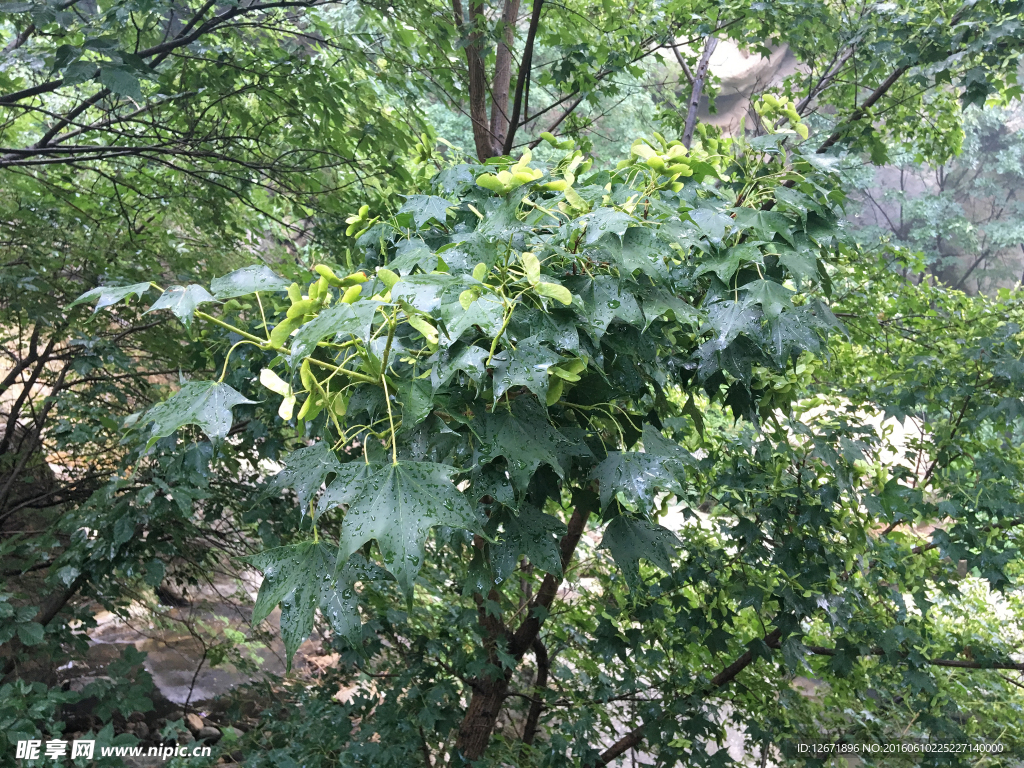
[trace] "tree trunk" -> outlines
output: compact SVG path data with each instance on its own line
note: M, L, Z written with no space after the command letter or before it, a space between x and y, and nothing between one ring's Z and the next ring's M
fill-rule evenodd
M461 0L451 0L457 28L467 38L466 51L469 79L469 107L473 133L478 159L482 162L498 153L495 148L486 111L487 90L486 77L481 46L482 34L476 27L485 23L483 4L477 0L470 0L468 18L464 13Z
M460 726L456 747L462 758L466 760L477 760L483 755L488 745L507 691L508 683L506 678L503 676L497 680L487 681L478 681Z
M513 669L504 669L497 679L479 678L471 682L473 693L460 726L456 747L463 760L478 760L484 753L488 745L508 689L508 679ZM507 630L500 618L488 615L481 595L476 595L480 623L487 633L485 641L491 665L501 668L501 663L495 651L498 643L504 644L508 652L518 664L529 649L534 648L542 623L533 609L539 607L547 613L557 595L557 590L563 578L549 573L545 577L526 617L513 636L509 637ZM599 508L597 492L590 488L578 488L573 492L574 509L567 526L567 531L559 544L563 575L571 561L592 511ZM493 588L488 599L492 602L498 602L501 596ZM546 665L546 651L541 651L538 657L539 673L541 664Z
M520 6L520 0L505 0L501 20L503 27L502 32L503 42L498 44L491 90L492 104L491 108L490 131L492 143L495 148L495 154L501 154L510 128L509 112L509 96L511 80L512 47L515 35L515 28Z

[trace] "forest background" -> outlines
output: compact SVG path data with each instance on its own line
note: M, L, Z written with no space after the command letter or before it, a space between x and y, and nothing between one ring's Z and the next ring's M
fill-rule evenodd
M874 765L1014 765L1024 759L1024 598L1021 591L1021 277L1024 273L1021 2L690 2L316 2L28 1L0 3L0 336L0 764L26 739L95 738L100 746L211 742L214 761L265 765L622 765L823 764L799 749L805 743L972 743L974 752L905 752L865 759ZM410 531L416 566L395 565L387 528L354 543L347 571L332 567L342 519L363 509L341 489L354 458L419 488L420 510L398 491L377 510L388 524ZM361 356L344 375L365 389L339 389L295 366L348 335ZM394 314L370 314L365 337L319 318L372 296ZM330 456L314 454L334 427L349 437ZM163 677L153 659L168 648L185 662ZM391 429L346 431L357 415ZM282 341L309 347L283 367ZM404 357L402 375L387 365L394 338ZM326 592L302 592L328 572Z

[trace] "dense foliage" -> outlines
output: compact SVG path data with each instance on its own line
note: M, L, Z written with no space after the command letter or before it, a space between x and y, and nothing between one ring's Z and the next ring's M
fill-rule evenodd
M1015 182L1024 173L1017 132L1020 3L629 2L435 3L0 3L0 254L0 661L0 755L21 739L96 737L98 747L192 738L131 648L96 672L88 641L102 608L128 623L188 635L203 667L226 666L269 680L264 714L218 744L222 758L254 765L397 765L822 764L807 743L972 745L970 752L879 752L864 761L876 765L1008 765L1024 756L1024 604L1021 599L1021 316ZM719 87L708 60L724 38L763 54L785 44L801 66L753 94L745 121L724 133L698 118ZM874 227L848 226L848 193L867 201ZM258 668L278 645L297 668L276 677ZM313 648L330 669L310 680ZM864 163L887 163L872 185Z

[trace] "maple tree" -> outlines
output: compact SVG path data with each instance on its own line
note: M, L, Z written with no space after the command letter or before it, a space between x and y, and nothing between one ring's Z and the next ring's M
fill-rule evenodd
M782 426L767 440L769 467L731 446L718 458L701 412L720 402L739 420L776 424L792 405L792 372L803 373L841 325L826 305L840 251L834 209L843 200L827 159L800 154L796 132L773 133L750 142L718 138L703 128L693 149L657 138L637 141L619 168L588 173L584 156L574 149L551 168L534 163L530 153L481 166L461 165L440 173L433 195L413 195L394 216L372 216L365 206L349 222L366 257L361 269L343 277L321 263L308 284L290 283L262 267L245 268L212 283L164 288L152 309L169 309L186 324L216 325L230 333L219 380L189 383L131 424L147 447L193 424L217 444L231 428L231 410L260 398L280 398L278 417L296 426L299 443L263 494L292 494L308 537L248 558L264 575L254 619L261 620L280 602L282 633L289 655L312 630L318 609L341 641L357 652L378 642L363 617L377 595L392 593L415 607L423 569L451 570L455 602L472 601L480 647L452 660L467 698L451 753L474 762L494 748L493 732L524 658L533 654L540 665L563 583L588 532L603 528L600 547L612 555L637 618L660 593L642 559L689 584L675 563L679 550L726 558L727 544L683 540L656 521L668 499L695 507L711 488L740 478L770 518L738 523L734 535L773 538L780 578L735 574L738 605L692 626L705 648L726 652L738 641L748 648L690 693L708 698L773 647L799 659L801 622L819 615L822 596L842 593L833 573L849 560L849 532L824 533L851 509L853 453L846 468L823 466L779 494ZM606 764L640 744L652 727L674 727L658 714L603 749L569 750L586 764ZM96 288L80 298L108 306L156 285ZM239 360L263 385L241 394L224 380ZM730 632L725 627L753 610L765 630ZM610 645L601 653L625 651L615 629L594 628ZM540 689L530 727L532 743L546 699ZM437 731L421 745L429 752L446 740Z

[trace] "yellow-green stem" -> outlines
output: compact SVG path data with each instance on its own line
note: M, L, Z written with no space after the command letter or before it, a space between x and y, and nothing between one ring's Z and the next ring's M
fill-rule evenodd
M396 438L391 405L387 385L386 378L382 372L381 381L383 386L387 408L391 436L393 464L397 466L397 442Z
M312 358L307 358L311 364L317 365L347 376L353 380L376 385L377 381L373 378L363 374L336 366L329 363Z
M240 341L235 343L229 350L225 358L225 359L221 375L217 383L222 383L226 376L226 371L231 354L234 350L236 348L242 344L249 343L257 344L257 346L263 346L258 343L243 339Z
M243 337L243 338L256 343L262 346L266 346L266 341L244 331L234 326L204 312L197 310L195 316L214 323Z

